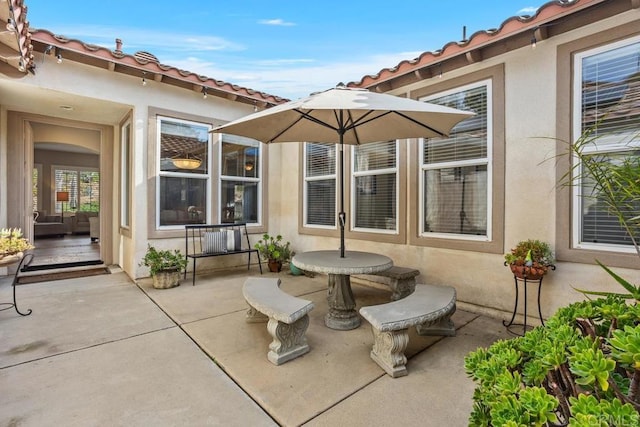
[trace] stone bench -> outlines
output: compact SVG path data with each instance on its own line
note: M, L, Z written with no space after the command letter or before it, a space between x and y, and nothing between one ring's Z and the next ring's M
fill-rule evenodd
M397 377L407 375L406 365L407 359L404 353L409 342L408 327L416 326L417 334L427 336L432 335L455 336L455 327L450 318L456 309L456 292L453 287L418 284L412 294L400 300L378 305L361 307L360 313L371 325L374 338L373 348L370 354L371 358L392 377Z
M373 274L363 275L359 275L356 277L373 282L381 283L389 287L392 291L391 301L395 301L404 298L414 292L416 285L416 277L420 275L420 271L414 268L395 266L395 265L389 269Z
M250 323L268 321L267 330L274 340L269 344L268 360L277 366L308 352L309 348L305 334L309 324L309 318L308 314L314 307L314 303L288 294L279 288L281 281L277 278L263 278L253 277L247 279L243 286L243 295L250 307L246 316L246 321Z

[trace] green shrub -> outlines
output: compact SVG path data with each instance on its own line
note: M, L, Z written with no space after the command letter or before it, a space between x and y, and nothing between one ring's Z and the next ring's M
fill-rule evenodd
M149 244L145 256L139 264L149 268L150 273L152 276L161 271L173 270L182 271L186 268L188 262L185 255L184 255L178 250L157 250L156 248Z

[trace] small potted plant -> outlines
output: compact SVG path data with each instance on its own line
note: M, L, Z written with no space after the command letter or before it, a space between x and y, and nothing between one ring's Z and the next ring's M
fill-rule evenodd
M0 266L11 264L21 260L24 255L24 252L35 247L22 235L21 229L17 228L4 228L0 230Z
M504 264L509 266L514 275L520 278L535 279L539 279L545 275L550 268L555 270L554 261L554 256L548 243L538 240L527 240L521 241L504 256L505 262Z
M178 250L158 250L149 243L148 249L140 264L148 267L153 280L153 284L154 288L162 289L171 288L179 285L180 274L187 266L187 258Z
M290 242L284 242L282 236L278 235L275 237L269 235L266 232L259 241L255 244L255 248L258 249L260 255L268 261L269 269L272 272L280 272L283 264L289 262L294 254L290 247Z

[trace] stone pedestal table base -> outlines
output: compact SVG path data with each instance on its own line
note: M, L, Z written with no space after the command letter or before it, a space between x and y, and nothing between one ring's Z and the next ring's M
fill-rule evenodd
M360 326L361 320L355 308L356 306L350 283L350 276L338 274L329 274L328 292L327 299L329 310L325 317L325 325L331 329L340 330L351 330Z

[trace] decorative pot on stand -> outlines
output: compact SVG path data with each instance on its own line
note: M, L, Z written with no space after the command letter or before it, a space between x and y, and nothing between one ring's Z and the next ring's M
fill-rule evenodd
M543 267L530 266L511 264L510 268L514 275L515 276L522 279L537 280L543 277L546 273L547 269Z

